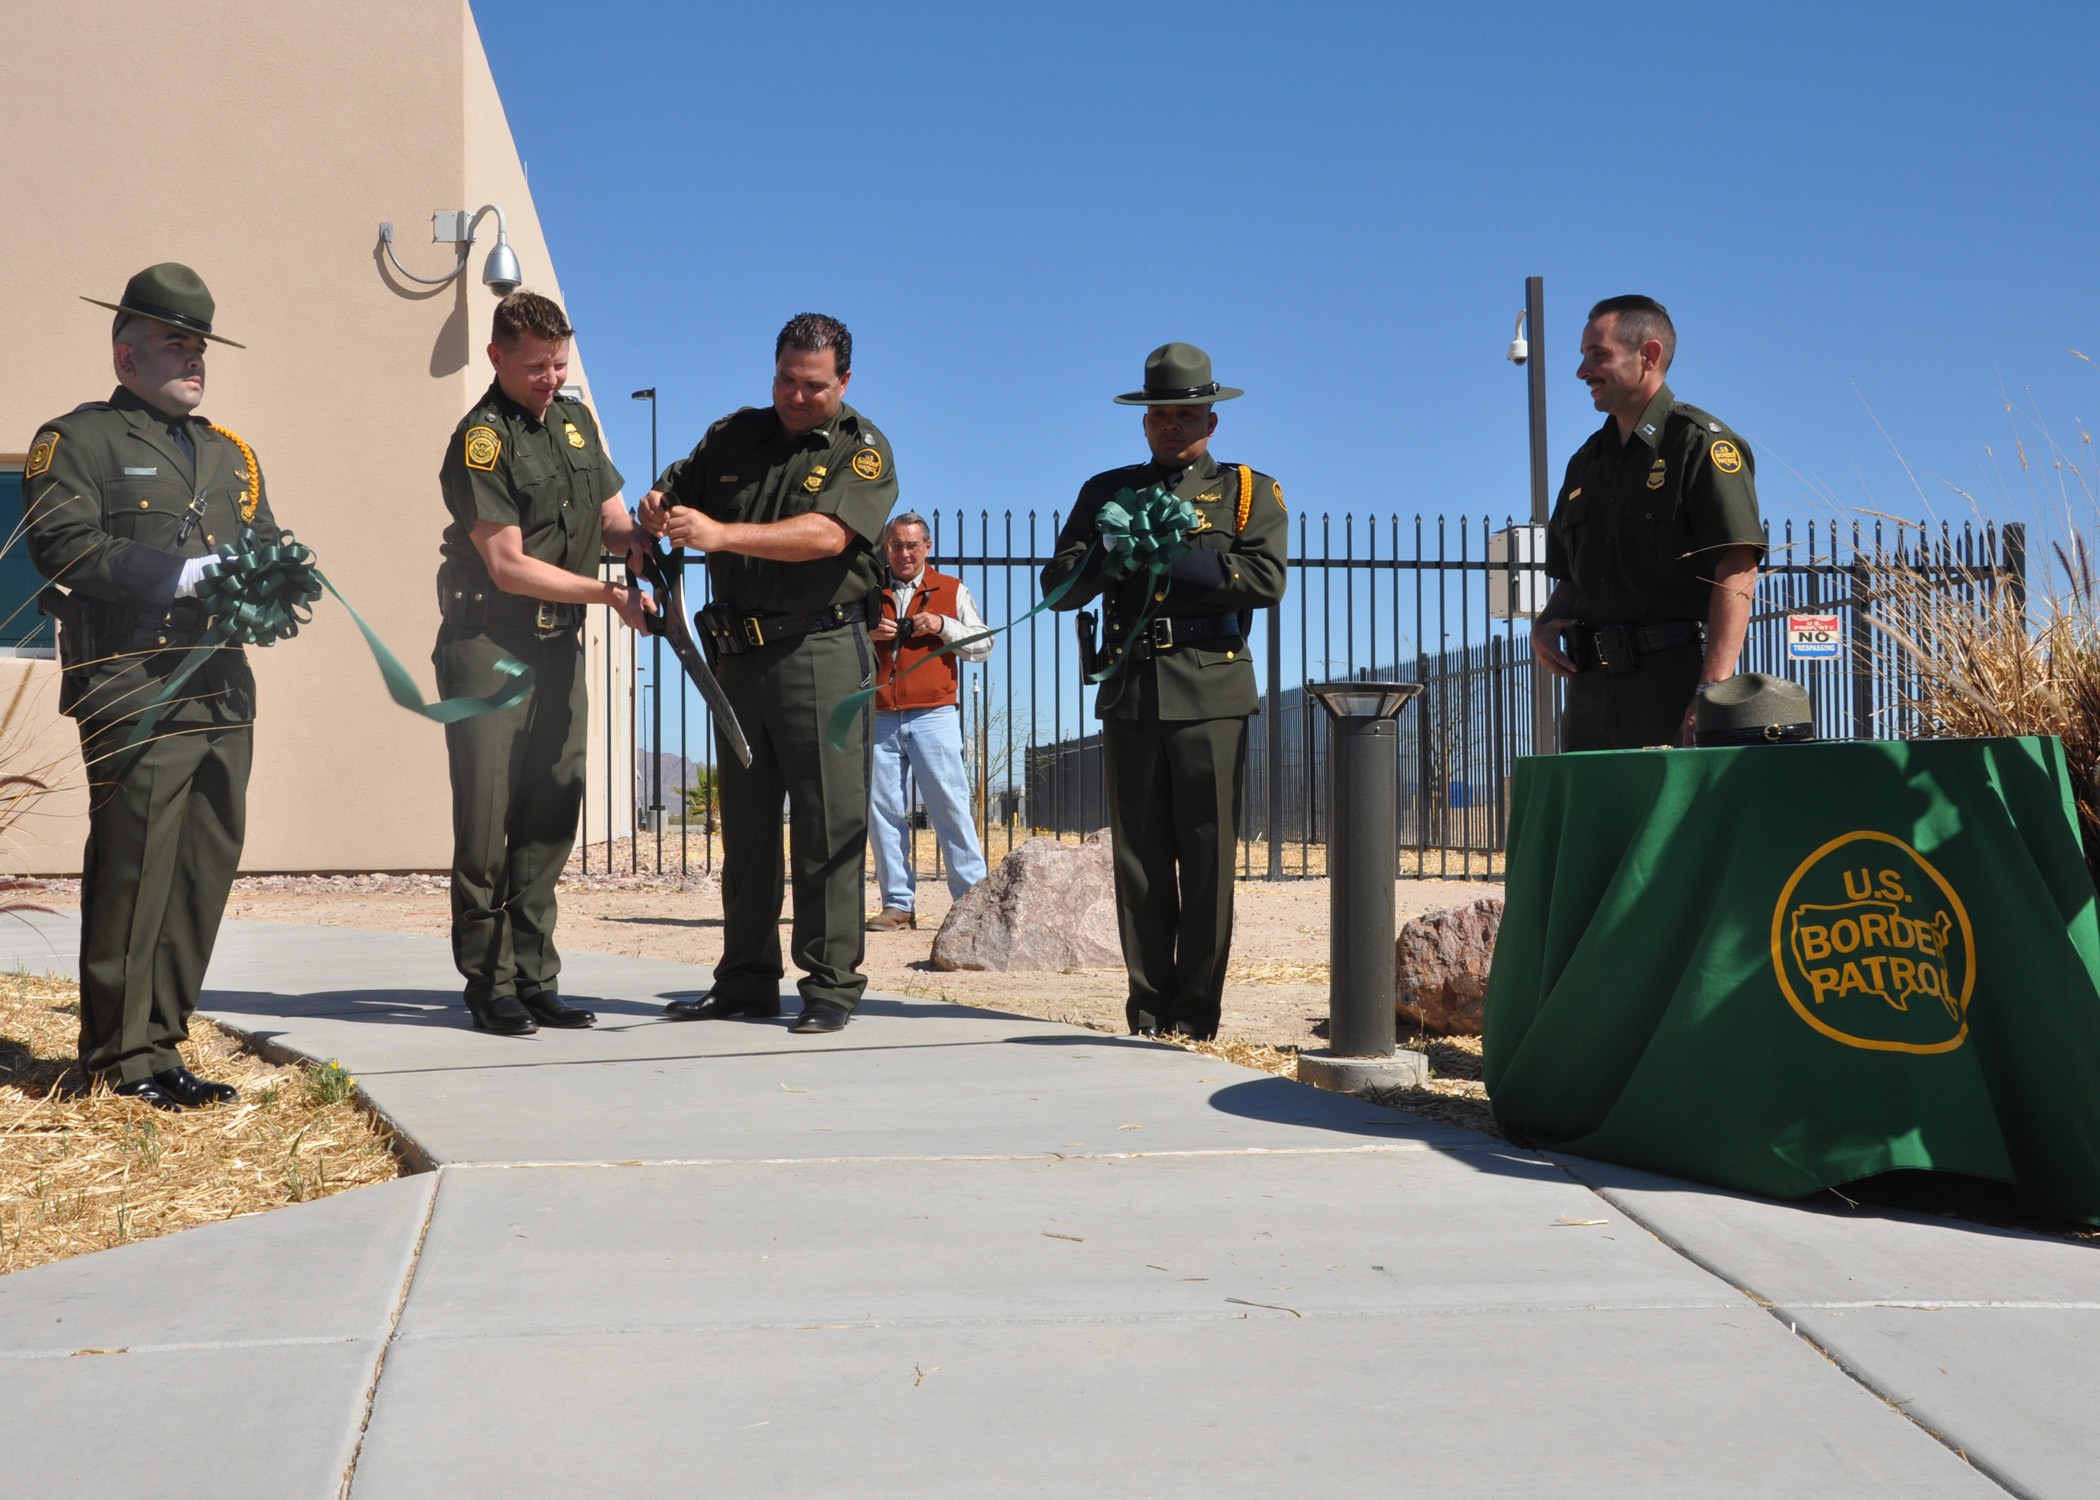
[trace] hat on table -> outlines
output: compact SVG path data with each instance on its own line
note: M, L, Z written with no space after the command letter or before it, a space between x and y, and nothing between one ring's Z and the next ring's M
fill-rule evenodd
M83 296L81 300L124 314L137 315L195 333L213 341L241 349L245 346L211 332L216 303L200 277L190 267L171 262L154 265L134 275L127 284L121 301L114 303Z
M1235 398L1245 394L1241 389L1220 386L1213 380L1211 361L1206 352L1188 343L1172 342L1155 349L1145 360L1144 389L1113 397L1115 403L1138 405L1202 405Z
M1762 673L1741 673L1705 689L1696 700L1694 744L1702 747L1807 741L1814 738L1811 704L1805 688L1789 679Z

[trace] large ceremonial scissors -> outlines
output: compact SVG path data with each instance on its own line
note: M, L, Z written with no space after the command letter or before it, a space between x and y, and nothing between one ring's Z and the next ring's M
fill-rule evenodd
M643 555L644 577L655 597L656 611L643 616L649 633L662 635L670 644L686 674L715 715L717 729L743 766L750 767L753 754L728 696L713 673L693 633L693 614L688 608L685 589L685 552L658 539ZM629 579L635 579L630 563Z

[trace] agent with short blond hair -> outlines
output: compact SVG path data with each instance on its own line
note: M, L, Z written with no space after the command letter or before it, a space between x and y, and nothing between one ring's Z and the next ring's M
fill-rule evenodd
M445 726L453 800L452 944L474 1025L503 1035L594 1025L595 1015L559 997L555 885L573 847L583 795L587 701L581 634L585 606L603 603L631 628L641 628L646 603L639 590L598 578L601 549L627 550L640 566L635 527L590 408L565 395L572 329L557 303L522 289L498 302L487 352L495 372L491 386L454 430L439 475L449 517L438 581L442 621L433 657L441 692L448 696L496 694L513 681L506 661L523 663L534 672L530 695L514 709L463 719Z

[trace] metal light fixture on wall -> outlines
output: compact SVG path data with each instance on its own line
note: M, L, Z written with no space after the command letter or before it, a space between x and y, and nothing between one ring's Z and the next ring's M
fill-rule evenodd
M380 242L395 270L406 279L428 286L445 286L465 272L480 219L493 212L497 222L497 239L484 264L482 281L498 298L518 289L523 279L518 260L509 243L503 210L489 203L474 211L439 211L433 215L433 243L450 243L459 245L459 263L445 276L430 279L414 274L401 265L393 251L393 225L389 221L380 223Z

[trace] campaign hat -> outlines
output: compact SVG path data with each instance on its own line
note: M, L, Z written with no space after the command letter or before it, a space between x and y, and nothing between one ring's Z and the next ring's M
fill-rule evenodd
M1115 396L1115 403L1130 405L1204 405L1240 397L1244 390L1220 386L1213 378L1211 359L1205 351L1187 343L1171 342L1154 350L1145 360L1143 389Z
M1754 672L1738 674L1702 690L1695 703L1694 744L1703 747L1804 741L1815 738L1809 694L1799 683L1774 675Z
M198 334L210 340L237 348L246 347L213 332L215 301L200 276L190 268L177 262L155 264L136 274L127 282L121 302L111 302L83 296L81 300L124 314L140 316Z

